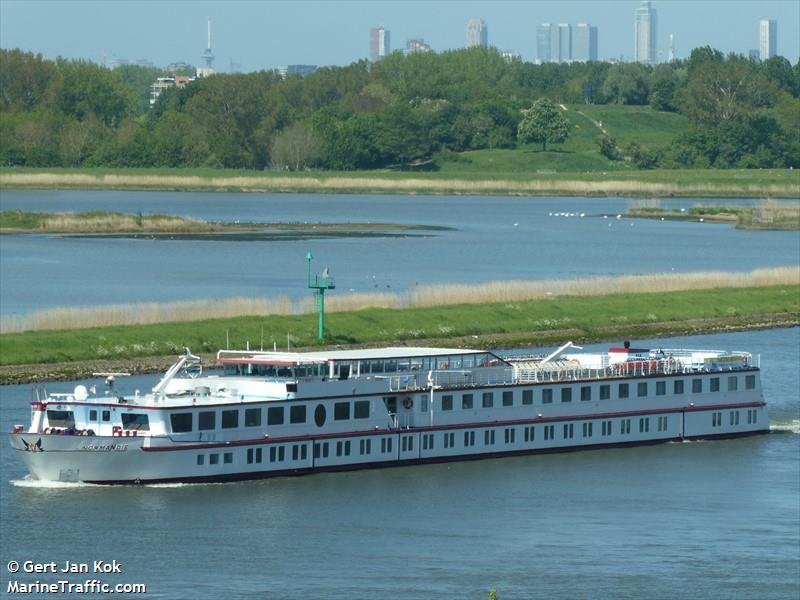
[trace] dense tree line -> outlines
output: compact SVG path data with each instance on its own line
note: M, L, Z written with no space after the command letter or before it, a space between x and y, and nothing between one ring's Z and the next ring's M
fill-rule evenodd
M598 139L598 149L612 161L628 157L641 167L762 167L799 166L800 148L800 66L778 56L761 63L707 48L695 49L687 60L654 66L602 63L534 65L517 60L507 61L494 49L477 48L439 53L393 54L373 66L363 60L345 67L322 68L307 76L282 78L273 71L213 76L164 93L151 109L148 101L149 85L160 71L131 65L111 70L86 61L50 60L17 50L0 50L0 164L36 166L197 167L302 169L316 167L338 170L425 166L435 157L473 149L511 148L530 142L545 145L563 140L563 123L535 125L550 132L545 140L523 121L536 102L648 105L659 111L676 111L687 115L692 127L663 148L618 147L613 139Z

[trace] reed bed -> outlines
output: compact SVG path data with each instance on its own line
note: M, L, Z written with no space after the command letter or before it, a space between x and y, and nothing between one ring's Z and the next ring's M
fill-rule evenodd
M414 307L430 307L451 304L466 304L531 300L557 296L595 296L619 293L653 293L701 289L755 287L800 283L800 267L791 266L757 270L750 272L735 273L719 271L679 273L662 273L622 276L597 277L563 280L521 281L493 281L477 285L453 284L427 285L418 286L410 293L410 305Z
M12 315L0 317L0 333L13 333L25 331L57 330L126 325L138 325L177 322L183 322L244 316L277 315L286 315L295 313L292 300L285 296L266 298L250 298L240 297L221 299L188 300L163 303L150 302L82 307L59 307L41 310L22 316Z
M143 216L139 217L131 215L113 214L98 216L92 216L66 213L47 217L39 230L49 232L69 233L71 232L90 233L161 232L177 233L184 232L200 232L213 231L213 225L201 221L187 218Z
M491 179L479 180L416 178L412 177L396 178L371 177L259 176L204 177L185 175L106 174L102 175L58 173L2 173L0 177L0 185L55 187L100 187L145 189L149 188L170 189L239 189L253 191L339 191L416 192L482 194L488 193L527 194L553 193L575 195L621 195L640 194L657 195L718 194L725 192L758 196L796 196L800 195L797 183L792 181L780 184L746 183L739 181L716 183L647 182L636 180L596 180L590 181L540 178L523 180Z
M742 288L800 284L800 266L789 266L742 272L709 271L682 273L665 273L558 280L524 281L493 281L481 284L429 284L416 287L411 292L331 294L326 297L326 312L349 312L375 308L395 309L436 307L460 304L474 304L525 301L560 296L597 296L628 293L653 293L720 288ZM195 300L160 303L141 303L72 308L45 309L21 316L3 316L0 320L0 333L17 333L25 331L74 329L105 326L134 325L194 321L249 316L309 314L316 310L314 298L307 296L295 301L286 296L273 297Z
M325 302L325 312L345 312L375 308L397 309L409 307L408 295L404 293L377 292L375 293L351 293L343 295L326 295ZM296 307L298 315L317 311L314 297L306 297L299 300Z
M761 227L773 225L782 225L794 229L800 229L800 203L780 202L770 199L761 202L749 211L749 215L743 214L739 214L739 224L742 226L748 226Z

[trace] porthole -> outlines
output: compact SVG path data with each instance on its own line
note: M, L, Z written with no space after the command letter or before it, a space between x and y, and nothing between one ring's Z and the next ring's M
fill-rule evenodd
M319 404L316 408L314 414L315 423L319 427L323 427L325 423L326 417L326 412L325 408L323 404Z

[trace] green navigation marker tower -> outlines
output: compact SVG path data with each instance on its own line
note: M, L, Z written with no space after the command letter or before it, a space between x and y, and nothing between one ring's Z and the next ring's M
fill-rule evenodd
M335 289L335 284L334 279L329 276L329 271L327 267L323 270L322 274L315 273L312 280L311 263L313 257L311 251L309 250L306 257L308 264L308 288L316 290L316 300L319 313L319 320L318 335L320 340L324 339L325 332L324 311L324 295L326 290L331 289Z

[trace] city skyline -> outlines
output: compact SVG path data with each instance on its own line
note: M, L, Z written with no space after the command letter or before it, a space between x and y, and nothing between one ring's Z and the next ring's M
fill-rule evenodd
M370 28L380 24L398 40L423 39L438 52L465 47L465 27L470 18L482 19L492 31L489 44L531 62L537 59L537 27L542 23L590 23L601 31L598 60L634 60L634 13L640 2L632 0L611 0L600 2L558 2L547 0L535 2L394 2L222 2L215 0L203 2L88 2L79 0L27 2L0 0L0 46L8 49L17 47L53 58L58 56L91 60L102 64L125 58L132 62L143 59L161 67L178 61L202 66L209 18L213 19L215 68L222 73L235 63L242 71L272 69L291 64L344 65L370 58L366 41ZM658 12L658 55L667 60L670 33L674 35L677 58L685 58L693 47L709 45L725 53L735 52L746 56L751 49L760 48L760 20L777 21L777 53L796 63L800 54L800 2L778 0L726 2L655 0L652 5ZM708 29L707 22L720 26Z

